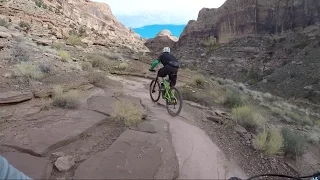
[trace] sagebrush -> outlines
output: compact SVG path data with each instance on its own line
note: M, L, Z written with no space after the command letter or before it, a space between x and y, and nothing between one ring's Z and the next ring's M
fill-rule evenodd
M284 153L289 156L294 157L301 156L304 152L305 143L306 139L305 140L304 136L297 132L293 132L293 131L287 128L283 128L282 130L282 134L284 139Z
M39 66L33 64L28 62L22 62L22 63L15 65L14 71L14 75L18 77L25 77L29 79L36 80L41 80L44 76L44 75L41 71L39 67Z
M262 126L263 126L266 121L264 117L257 111L251 107L247 106L242 106L244 107L233 108L232 111L232 115L235 121L245 127L247 130L252 132L255 133L258 128Z
M244 105L244 100L240 93L234 92L232 90L228 89L226 91L226 96L224 101L224 105L225 105L231 108L239 107Z

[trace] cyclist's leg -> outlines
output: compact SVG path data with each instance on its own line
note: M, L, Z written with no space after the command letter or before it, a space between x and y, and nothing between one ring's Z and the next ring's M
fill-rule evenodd
M174 87L176 85L177 77L178 69L177 68L173 68L172 66L172 68L169 75L170 85L172 87Z

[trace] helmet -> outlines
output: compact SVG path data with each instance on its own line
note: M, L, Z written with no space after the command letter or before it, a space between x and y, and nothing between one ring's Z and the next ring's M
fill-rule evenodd
M170 47L164 47L163 49L163 53L164 52L170 53Z

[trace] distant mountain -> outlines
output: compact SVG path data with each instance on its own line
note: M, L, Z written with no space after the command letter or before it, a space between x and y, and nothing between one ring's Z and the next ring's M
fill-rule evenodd
M170 25L151 25L145 26L138 28L137 28L132 29L142 37L145 38L154 38L161 30L166 29L170 30L170 31L174 36L179 37L186 25L172 25L168 24Z

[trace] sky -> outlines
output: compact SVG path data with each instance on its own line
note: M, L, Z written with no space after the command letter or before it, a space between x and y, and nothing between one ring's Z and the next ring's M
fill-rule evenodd
M113 15L115 15L118 20L128 27L132 28L136 28L148 25L159 24L167 24L182 25L187 24L189 20L196 20L199 12L203 7L212 8L217 8L221 6L226 0L93 0L95 1L107 3L111 8Z

